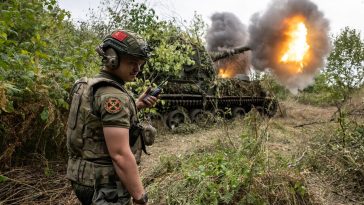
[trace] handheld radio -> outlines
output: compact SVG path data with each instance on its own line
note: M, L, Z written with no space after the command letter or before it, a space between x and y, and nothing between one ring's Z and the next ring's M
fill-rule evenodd
M150 91L144 98L144 100L150 96L152 96L157 97L161 92L162 91L161 86L168 81L167 80L167 79L160 84L154 89L150 90Z

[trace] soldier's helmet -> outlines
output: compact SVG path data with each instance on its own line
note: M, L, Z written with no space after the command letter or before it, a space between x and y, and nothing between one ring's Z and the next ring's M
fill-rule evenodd
M103 51L105 51L109 48L113 48L118 54L119 56L123 54L127 54L141 59L146 60L150 57L150 49L146 41L143 39L137 34L133 32L125 30L118 29L113 32L105 37L102 44L100 46Z

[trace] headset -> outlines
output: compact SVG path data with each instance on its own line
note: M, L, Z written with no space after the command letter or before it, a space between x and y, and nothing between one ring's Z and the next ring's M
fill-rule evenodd
M103 57L102 61L103 65L104 65L109 68L113 69L113 70L118 68L119 66L119 58L118 54L114 49L110 47L106 48L106 52L104 49L103 43L96 48L96 52L101 56Z

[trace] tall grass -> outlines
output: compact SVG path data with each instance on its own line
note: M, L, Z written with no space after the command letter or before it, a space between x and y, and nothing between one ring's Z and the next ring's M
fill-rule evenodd
M307 158L303 161L304 167L306 167L312 172L325 178L326 181L334 187L334 192L349 201L358 204L364 204L364 123L364 119L358 115L359 116L352 116L348 110L339 108L336 122L330 126L330 129L324 129L323 132L317 134L316 140L312 142L311 149L308 153Z
M228 131L213 145L198 150L185 156L172 156L164 158L159 166L148 176L144 179L153 200L150 204L254 204L312 204L311 199L305 188L303 179L299 174L292 169L287 168L286 164L278 159L270 160L269 148L266 143L270 136L268 129L269 125L269 121L261 118L257 112L251 112L241 123L232 126L241 126L243 129L240 136L230 136Z

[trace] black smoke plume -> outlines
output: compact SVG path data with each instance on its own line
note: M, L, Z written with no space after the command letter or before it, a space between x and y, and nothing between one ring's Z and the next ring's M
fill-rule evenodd
M246 26L242 24L238 18L232 13L226 12L219 13L214 13L211 17L212 22L211 26L208 30L206 35L207 47L208 51L218 51L225 50L240 46L244 46L247 40L248 35Z
M248 34L246 26L240 22L240 21L234 14L227 12L222 12L220 13L214 13L211 17L212 22L207 32L206 36L207 46L207 50L211 52L220 52L228 51L234 48L242 46L246 44L248 38ZM249 69L248 54L239 54L224 59L218 60L215 64L218 70L223 69L224 72L226 68L229 69L229 73L233 73L233 77L238 74L247 74Z
M267 10L261 14L257 13L253 15L249 29L250 40L248 44L252 49L252 64L255 69L263 71L267 69L271 70L278 79L280 83L284 85L294 93L304 88L313 83L314 77L324 65L324 60L330 49L330 41L328 36L329 28L329 22L315 4L308 0L273 0L270 4ZM287 72L287 66L279 62L278 50L281 46L280 44L284 39L285 24L284 23L285 19L293 17L298 15L303 16L308 31L307 36L307 41L309 45L309 60L304 66L302 72L298 73Z

